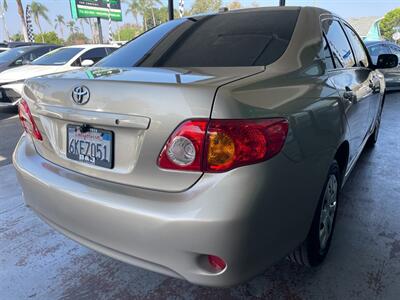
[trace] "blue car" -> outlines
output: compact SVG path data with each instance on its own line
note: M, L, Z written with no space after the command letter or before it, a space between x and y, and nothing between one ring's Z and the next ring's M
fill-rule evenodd
M386 41L366 41L365 44L371 57L373 64L377 63L378 56L382 54L393 54L397 55L400 60L400 46L390 42ZM380 70L385 76L386 88L387 91L396 90L400 90L400 66L388 69Z

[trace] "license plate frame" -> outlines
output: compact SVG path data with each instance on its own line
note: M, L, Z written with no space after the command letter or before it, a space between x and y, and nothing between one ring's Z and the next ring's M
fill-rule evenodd
M74 161L96 166L108 169L114 169L114 133L113 131L95 127L82 125L67 124L67 135L66 154L67 158ZM79 149L76 148L77 144L70 145L70 136L73 130L75 132L79 131L79 133L83 135L82 139L78 139L79 141ZM90 136L101 136L100 147L105 145L109 147L107 147L99 150L97 144L95 144L95 141L90 141ZM102 157L103 155L102 150L106 151L104 152L105 159L98 159L96 156L100 150ZM86 142L89 143L86 148L83 146L85 154L81 154L80 152L82 145L81 140L84 146ZM97 151L96 155L87 155L91 151L93 151L92 146L93 143L96 148L94 151ZM89 139L89 142L84 140L83 136Z

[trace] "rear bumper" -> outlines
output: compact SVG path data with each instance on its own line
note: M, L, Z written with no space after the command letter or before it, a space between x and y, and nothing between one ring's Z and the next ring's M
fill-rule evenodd
M147 190L102 181L67 170L49 162L38 155L30 138L24 135L18 143L13 158L26 203L45 221L62 233L80 243L101 253L125 262L154 271L185 279L196 284L212 286L229 286L245 281L263 271L268 266L283 257L305 237L311 221L310 211L311 205L299 205L299 199L302 195L295 185L289 191L271 180L271 185L267 185L265 176L260 174L262 164L247 168L235 173L205 175L189 190L178 193L170 193ZM210 268L204 254L218 255L226 261L228 268L218 273ZM264 193L265 188L276 194L274 198L266 197ZM293 211L288 211L288 206L292 205Z

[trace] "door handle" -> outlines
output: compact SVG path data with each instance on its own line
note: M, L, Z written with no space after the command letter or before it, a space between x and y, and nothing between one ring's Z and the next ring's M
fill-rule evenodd
M345 92L343 94L343 98L353 103L356 102L356 97L353 91L347 86L345 88Z
M379 83L377 86L372 79L369 82L369 88L371 88L373 93L375 93L380 91L380 87Z

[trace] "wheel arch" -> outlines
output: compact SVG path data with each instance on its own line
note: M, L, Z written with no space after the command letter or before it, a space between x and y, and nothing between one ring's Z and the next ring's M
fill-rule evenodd
M349 142L346 140L341 143L336 152L334 158L337 162L339 166L341 177L341 182L343 182L344 177L346 173L349 161Z

